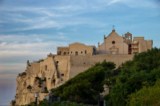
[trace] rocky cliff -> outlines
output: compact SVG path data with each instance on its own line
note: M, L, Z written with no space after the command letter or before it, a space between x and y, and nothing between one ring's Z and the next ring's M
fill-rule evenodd
M72 78L78 74L85 71L87 69L95 64L95 63L104 61L104 60L113 62L118 66L125 62L125 61L130 60L133 58L133 55L109 55L107 54L103 55L99 55L87 56L89 55L81 56L71 56L55 55L49 54L46 59L42 59L38 61L30 63L28 60L27 64L26 69L23 73L20 73L17 77L17 86L15 100L15 104L18 105L25 105L35 101L35 94L38 93L38 101L40 101L47 97L48 93L51 89L59 86L64 83L69 79Z
M25 72L21 73L17 76L16 83L17 81L17 86L15 100L15 104L18 105L25 105L35 101L35 93L38 93L38 101L42 100L47 96L50 89L59 86L63 82L59 72L58 69L58 63L55 61L54 56L50 54L46 59L37 61L32 63L31 64L28 60L27 65Z

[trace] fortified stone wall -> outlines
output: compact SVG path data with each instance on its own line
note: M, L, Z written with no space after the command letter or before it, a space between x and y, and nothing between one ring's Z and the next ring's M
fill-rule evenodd
M109 62L113 62L115 63L117 67L121 65L123 63L129 60L132 60L133 56L134 55L114 55L102 54L104 55L100 55L86 56L71 56L71 61L70 59L71 65L70 72L69 76L70 74L69 78L73 78L73 77L87 69L95 64L99 62L103 62L105 60Z

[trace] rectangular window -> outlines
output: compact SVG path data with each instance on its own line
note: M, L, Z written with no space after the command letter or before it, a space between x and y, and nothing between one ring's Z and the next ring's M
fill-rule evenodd
M45 65L45 70L47 70L47 65Z
M87 50L85 50L85 54L87 54Z
M63 72L61 75L62 76L64 76Z

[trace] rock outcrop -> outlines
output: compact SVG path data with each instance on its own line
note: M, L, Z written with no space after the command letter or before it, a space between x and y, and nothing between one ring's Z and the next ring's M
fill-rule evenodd
M15 100L15 104L18 105L25 105L35 101L35 93L38 93L38 101L43 100L48 94L50 89L58 86L64 82L62 78L65 75L60 75L60 73L58 70L58 62L56 61L55 60L53 55L51 53L46 59L37 61L38 62L29 63L31 62L27 61L27 66L25 72L21 73L18 75L16 80L17 82L17 86Z

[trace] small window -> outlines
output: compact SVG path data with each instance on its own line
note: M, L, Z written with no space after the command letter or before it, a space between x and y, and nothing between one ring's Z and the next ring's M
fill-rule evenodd
M47 70L47 65L45 65L45 70Z
M61 74L61 76L64 76L64 74Z
M77 52L76 50L75 55L78 55L78 51Z
M85 54L87 54L87 50L85 50Z
M115 41L112 41L112 44L115 44Z
M56 69L58 69L58 65L59 61L56 61L55 64Z
M66 55L66 52L64 52L64 55Z
M83 51L81 51L81 54L83 54Z

